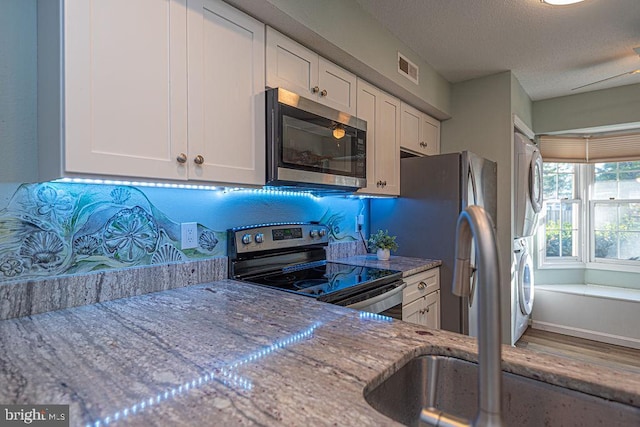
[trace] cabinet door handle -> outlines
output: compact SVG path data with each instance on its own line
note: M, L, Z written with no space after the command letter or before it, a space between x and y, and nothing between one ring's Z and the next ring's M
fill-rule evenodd
M326 89L325 91L324 89L320 92L320 96L322 97L326 97L328 93Z
M385 187L386 187L387 183L386 180L382 182L382 186Z
M319 91L319 87L317 86L315 86L311 88L311 92L314 94L318 93Z
M186 163L187 159L187 155L185 153L181 153L176 157L177 162L182 164Z
M417 287L419 290L423 290L428 286L424 283L426 282L421 281L421 283L420 281Z
M194 159L194 163L198 165L202 165L203 164L205 159L204 158L202 155L197 155Z
M421 141L419 145L423 148L427 148L428 144L429 143L422 142Z

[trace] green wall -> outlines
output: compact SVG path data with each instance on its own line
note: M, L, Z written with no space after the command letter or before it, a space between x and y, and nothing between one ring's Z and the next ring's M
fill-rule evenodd
M515 76L516 75L511 74L511 112L516 115L533 131L533 103Z
M0 5L0 146L2 150L0 157L0 182L10 181L14 182L37 181L37 104L36 23L36 0L1 0Z
M502 333L504 342L508 342L511 335L510 321L511 299L510 268L512 253L512 235L511 231L512 215L512 161L513 157L512 140L511 91L511 71L497 74L452 85L452 118L442 123L441 148L442 153L468 150L496 162L498 166L497 235L500 254L500 265L502 289Z
M536 134L540 134L578 129L640 122L640 84L618 87L537 101L533 102L534 130Z
M365 11L353 0L267 0L258 2L254 0L225 0L231 4L273 27L328 59L348 69L357 75L439 119L447 119L450 115L450 84L436 72L433 68ZM420 84L416 85L397 72L397 54L399 50L420 68L419 76Z

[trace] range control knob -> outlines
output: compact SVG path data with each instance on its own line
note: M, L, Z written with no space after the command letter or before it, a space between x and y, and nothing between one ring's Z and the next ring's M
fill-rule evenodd
M244 234L242 238L242 243L246 245L251 243L252 241L252 236L249 234Z
M326 230L324 229L320 229L318 232L318 233L320 237L324 237L326 234Z
M264 235L263 233L259 233L255 235L254 240L257 243L263 243L264 239Z
M309 232L311 238L316 238L318 235L318 230L311 230L310 233Z

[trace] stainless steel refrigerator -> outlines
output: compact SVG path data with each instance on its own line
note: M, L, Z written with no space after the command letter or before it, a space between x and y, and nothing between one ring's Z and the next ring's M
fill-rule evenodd
M396 255L443 260L440 272L441 329L476 336L477 324L474 300L475 292L468 298L462 298L452 294L451 289L455 251L455 229L459 214L467 205L482 205L490 215L495 227L497 204L497 164L468 151L425 157L410 157L401 159L401 196L395 199L370 199L370 229L372 233L379 229L388 229L390 234L396 235L399 246ZM472 288L476 278L471 277Z

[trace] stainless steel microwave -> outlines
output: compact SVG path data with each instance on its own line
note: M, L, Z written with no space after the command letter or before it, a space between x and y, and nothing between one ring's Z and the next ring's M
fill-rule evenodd
M353 191L366 185L366 122L349 114L338 111L280 88L268 89L266 94L267 148L267 186L297 186L313 188L327 188Z

